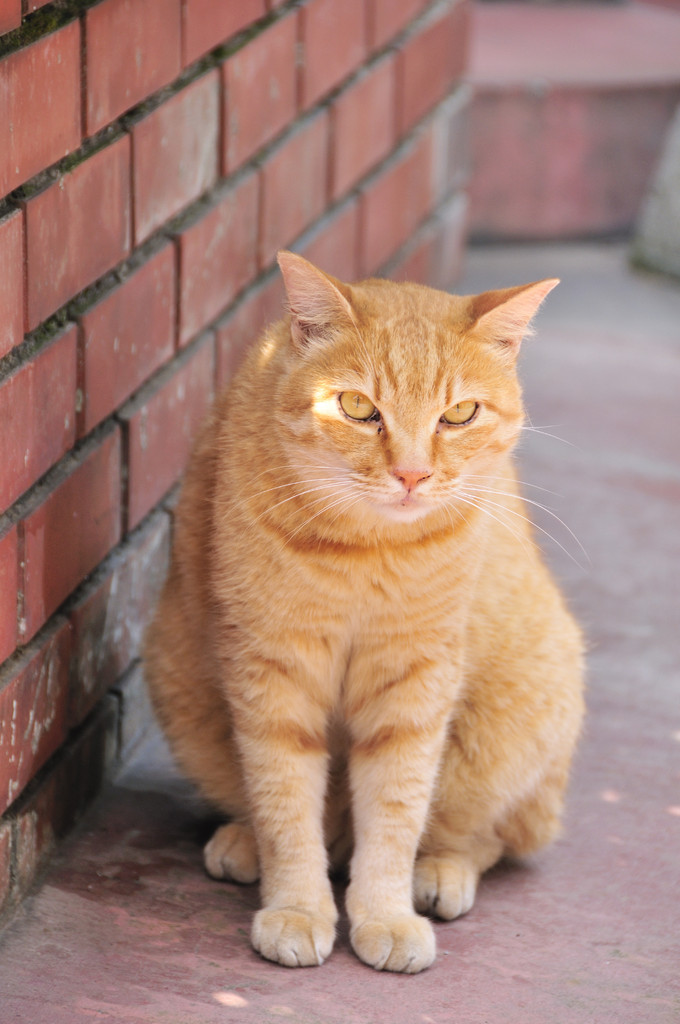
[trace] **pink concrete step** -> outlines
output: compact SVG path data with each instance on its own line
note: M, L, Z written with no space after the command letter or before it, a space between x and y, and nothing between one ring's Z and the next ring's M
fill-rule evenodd
M646 4L542 6L512 2L474 4L470 81L475 91L471 120L471 140L474 171L471 194L471 233L477 239L557 239L629 233L658 159L668 125L680 100L680 12Z

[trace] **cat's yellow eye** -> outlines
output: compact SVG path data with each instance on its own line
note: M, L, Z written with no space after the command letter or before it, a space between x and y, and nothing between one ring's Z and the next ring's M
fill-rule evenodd
M443 415L442 419L447 423L455 425L463 425L471 421L477 411L478 405L475 401L466 401L458 403L447 410Z
M355 392L344 392L339 395L339 400L341 407L348 417L356 420L365 421L371 418L376 411L376 407L365 395Z

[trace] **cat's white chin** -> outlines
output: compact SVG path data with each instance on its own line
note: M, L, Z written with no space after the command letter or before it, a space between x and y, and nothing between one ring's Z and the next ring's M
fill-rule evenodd
M382 516L392 522L401 523L410 523L422 518L432 511L432 506L419 500L408 499L403 500L380 503L377 507Z

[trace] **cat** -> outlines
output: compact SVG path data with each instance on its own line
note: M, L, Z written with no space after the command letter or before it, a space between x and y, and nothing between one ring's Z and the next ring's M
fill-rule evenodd
M229 386L218 398L198 439L178 503L170 571L145 643L146 673L155 709L179 764L227 819L204 848L208 874L248 884L260 879L262 906L253 919L252 945L265 958L290 966L320 965L332 951L337 915L328 870L350 864L346 902L352 947L362 961L377 969L416 973L432 964L437 948L429 915L449 920L471 910L480 875L506 854L522 856L548 843L558 831L563 794L583 712L581 636L532 539L511 457L524 417L515 363L522 339L554 279L462 298L419 285L374 279L347 286L289 251L277 257L287 293L288 316L265 330Z

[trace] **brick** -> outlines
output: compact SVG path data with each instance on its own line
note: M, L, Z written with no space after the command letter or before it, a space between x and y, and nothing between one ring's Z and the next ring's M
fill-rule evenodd
M296 246L296 250L317 266L343 281L351 282L356 280L359 274L358 259L358 247L359 211L357 199L351 199L327 216L303 239Z
M106 0L86 11L84 19L86 55L85 68L85 109L87 134L92 134L147 97L172 81L181 71L180 42L180 0L145 0L141 4L131 0Z
M470 9L467 0L459 0L455 5L433 20L428 20L424 27L405 44L398 57L400 102L399 107L399 132L404 134L441 100L445 97L465 73L467 59L470 21Z
M401 0L397 3L392 0L367 0L368 29L369 43L372 48L379 48L390 41L410 23L431 0Z
M25 202L26 222L28 328L32 330L71 297L102 275L127 255L130 249L130 224L129 141L127 136L96 153L54 184Z
M14 652L17 641L17 601L18 579L18 533L16 525L0 534L0 664Z
M97 573L69 614L73 635L72 681L69 722L78 726L108 689L126 672L133 661L140 656L143 634L157 600L168 565L170 528L168 515L160 513L113 556L105 571Z
M22 340L24 320L24 268L23 245L23 220L21 211L11 211L6 217L0 217L0 359Z
M55 32L0 60L0 198L79 146L81 139L80 72L80 29L78 21L74 21Z
M296 67L297 13L282 19L258 35L226 61L222 66L225 94L224 165L226 172L231 172L277 135L296 115Z
M332 105L332 153L331 166L332 198L336 199L343 194L390 152L395 143L396 107L396 63L391 57L381 62L344 91Z
M186 66L216 47L266 13L264 0L238 0L238 2L224 2L224 0L184 0L182 11L183 19L183 61Z
M16 820L16 883L19 895L24 895L47 864L57 845L72 829L111 774L117 753L117 703L114 698L107 698L75 741L60 752L48 773L32 791L19 810Z
M168 242L157 254L78 318L81 326L83 381L83 402L79 434L87 433L108 416L139 387L153 372L170 359L173 353L176 324L176 279L174 246Z
M284 313L283 305L285 294L280 274L276 272L242 298L228 314L218 324L216 330L216 381L218 390L227 384L240 363L248 347L253 344L267 324L282 317Z
M399 152L392 163L362 189L360 261L362 275L374 273L386 262L407 239L429 212L433 193L432 155L433 147L431 133L422 135Z
M21 0L0 0L0 35L4 34L21 25L22 11Z
M96 447L81 455L79 463L66 477L57 482L45 500L19 524L24 546L24 568L23 576L24 616L19 628L24 642L30 639L72 591L97 565L119 541L121 533L121 470L119 429L107 433Z
M328 114L322 112L300 127L271 154L262 169L262 194L260 266L268 266L279 249L289 244L324 211L327 200L328 127Z
M7 508L72 447L75 439L76 362L77 334L76 325L70 325L30 362L23 365L0 384L0 435L3 439L0 466L0 511Z
M255 276L259 185L256 173L251 175L222 191L211 208L178 236L180 268L179 333L180 344L185 344L210 323Z
M128 485L128 529L134 528L179 478L189 456L197 429L206 413L213 394L213 337L209 334L194 350L184 353L178 367L169 368L160 380L142 391L121 414L126 430Z
M219 91L219 72L215 70L187 87L132 127L134 219L136 245L145 240L168 219L198 197L216 182L218 170Z
M32 13L49 3L53 0L25 0L26 10L26 14Z
M301 70L301 92L303 105L307 107L317 101L336 86L362 63L366 55L365 20L364 0L312 0L301 12L301 36L303 47L303 62Z
M70 652L70 626L62 620L38 646L32 645L22 656L18 665L12 664L0 673L0 813L4 812L66 737L66 715L68 695L68 672Z

